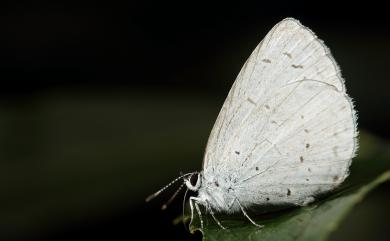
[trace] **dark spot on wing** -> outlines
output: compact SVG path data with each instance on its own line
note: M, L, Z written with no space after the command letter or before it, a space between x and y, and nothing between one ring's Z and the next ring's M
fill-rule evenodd
M256 105L256 102L255 101L248 97L247 100L249 102L254 105Z
M339 177L337 175L333 177L333 181L336 182L338 181Z
M263 59L262 61L266 63L271 63L271 60L267 59Z
M309 178L306 178L306 181L309 181Z
M308 142L306 145L306 148L309 148L310 146L310 144Z
M215 186L219 187L219 183L216 181L214 182Z
M308 168L308 171L311 172L311 168Z
M266 201L269 201L271 199L268 197L267 196Z
M239 151L235 151L235 154L239 155L241 153Z
M265 104L265 108L268 109L270 109L270 106L267 104Z
M304 160L303 156L300 156L300 161L302 164Z
M287 196L290 196L291 194L291 190L289 189L287 189Z
M304 67L301 65L295 65L293 64L290 66L296 69L298 68L302 69Z
M282 53L287 56L287 57L291 59L292 57L292 55L290 53L286 52Z
M256 168L255 168L257 172L259 169L257 166Z
M309 133L309 130L308 129L304 129L305 132L308 133Z
M334 146L332 149L335 157L336 156L337 158L338 154L338 151L337 153L338 146Z

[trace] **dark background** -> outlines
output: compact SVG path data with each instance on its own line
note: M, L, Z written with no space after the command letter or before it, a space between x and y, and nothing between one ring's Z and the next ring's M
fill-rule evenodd
M158 207L168 198L168 194L146 205L143 198L163 185L182 171L199 170L206 141L217 114L230 87L247 57L274 24L286 17L294 17L313 30L331 49L343 72L349 94L354 98L359 114L359 126L384 139L390 138L390 122L388 89L390 85L389 79L390 33L387 7L378 1L348 3L324 1L297 2L293 1L275 1L203 3L196 1L170 2L112 1L100 2L84 1L22 2L0 2L0 198L0 235L6 240L108 240L131 239L141 234L144 239L200 239L200 235L190 236L182 225L173 226L170 221L181 213L181 198L167 211L161 212ZM373 194L372 206L389 191L386 185ZM373 234L369 232L355 234L353 229L350 234L362 239Z

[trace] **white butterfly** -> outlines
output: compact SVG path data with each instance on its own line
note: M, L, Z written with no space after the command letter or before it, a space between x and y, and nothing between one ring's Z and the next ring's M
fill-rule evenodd
M296 19L288 18L278 22L255 49L242 68L223 105L209 138L204 158L202 171L183 175L175 180L184 179L184 183L189 190L198 192L198 196L190 197L191 217L192 221L195 206L203 226L199 205L204 206L221 228L225 228L215 217L214 213L218 212L232 213L241 212L255 225L261 227L248 216L246 209L258 205L295 205L302 206L312 202L317 195L332 190L344 181L348 174L349 167L358 147L356 115L352 101L346 93L345 86L338 67L328 49L311 30L302 25ZM147 199L151 199L171 185L171 183ZM197 176L196 184L192 184L190 178Z

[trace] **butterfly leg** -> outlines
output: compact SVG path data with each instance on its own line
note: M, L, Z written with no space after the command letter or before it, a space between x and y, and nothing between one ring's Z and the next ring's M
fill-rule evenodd
M190 197L189 201L191 213L191 217L190 221L189 226L190 227L192 223L194 215L194 210L192 197Z
M203 222L202 215L200 210L199 205L198 203L199 199L195 197L190 197L190 202L189 200L191 212L191 220L189 226L192 224L193 218L194 217L193 212L193 205L195 205L195 208L198 214L200 221L202 230L203 228Z
M197 202L195 202L195 206L198 213L199 219L200 217L201 228L203 231L203 221L201 212L199 206Z
M207 208L210 212L210 213L214 220L220 228L225 229L226 229L215 216L213 211L210 206L208 202L207 205L208 208Z
M236 200L238 204L239 205L242 212L247 219L254 225L259 228L263 228L265 226L261 225L260 225L253 221L248 215L242 206L237 197Z

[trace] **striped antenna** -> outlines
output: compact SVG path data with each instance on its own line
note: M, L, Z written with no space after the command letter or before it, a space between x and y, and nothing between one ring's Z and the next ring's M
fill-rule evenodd
M180 180L187 176L194 174L194 172L190 173L189 173L182 175L179 177L175 179L162 188L156 192L152 194L145 199L146 202L148 202L159 195L159 194L165 190L173 184L179 180Z
M179 193L181 191L185 184L185 183L184 181L181 185L171 197L164 205L162 205L161 209L164 210L168 207L168 206L174 199Z

